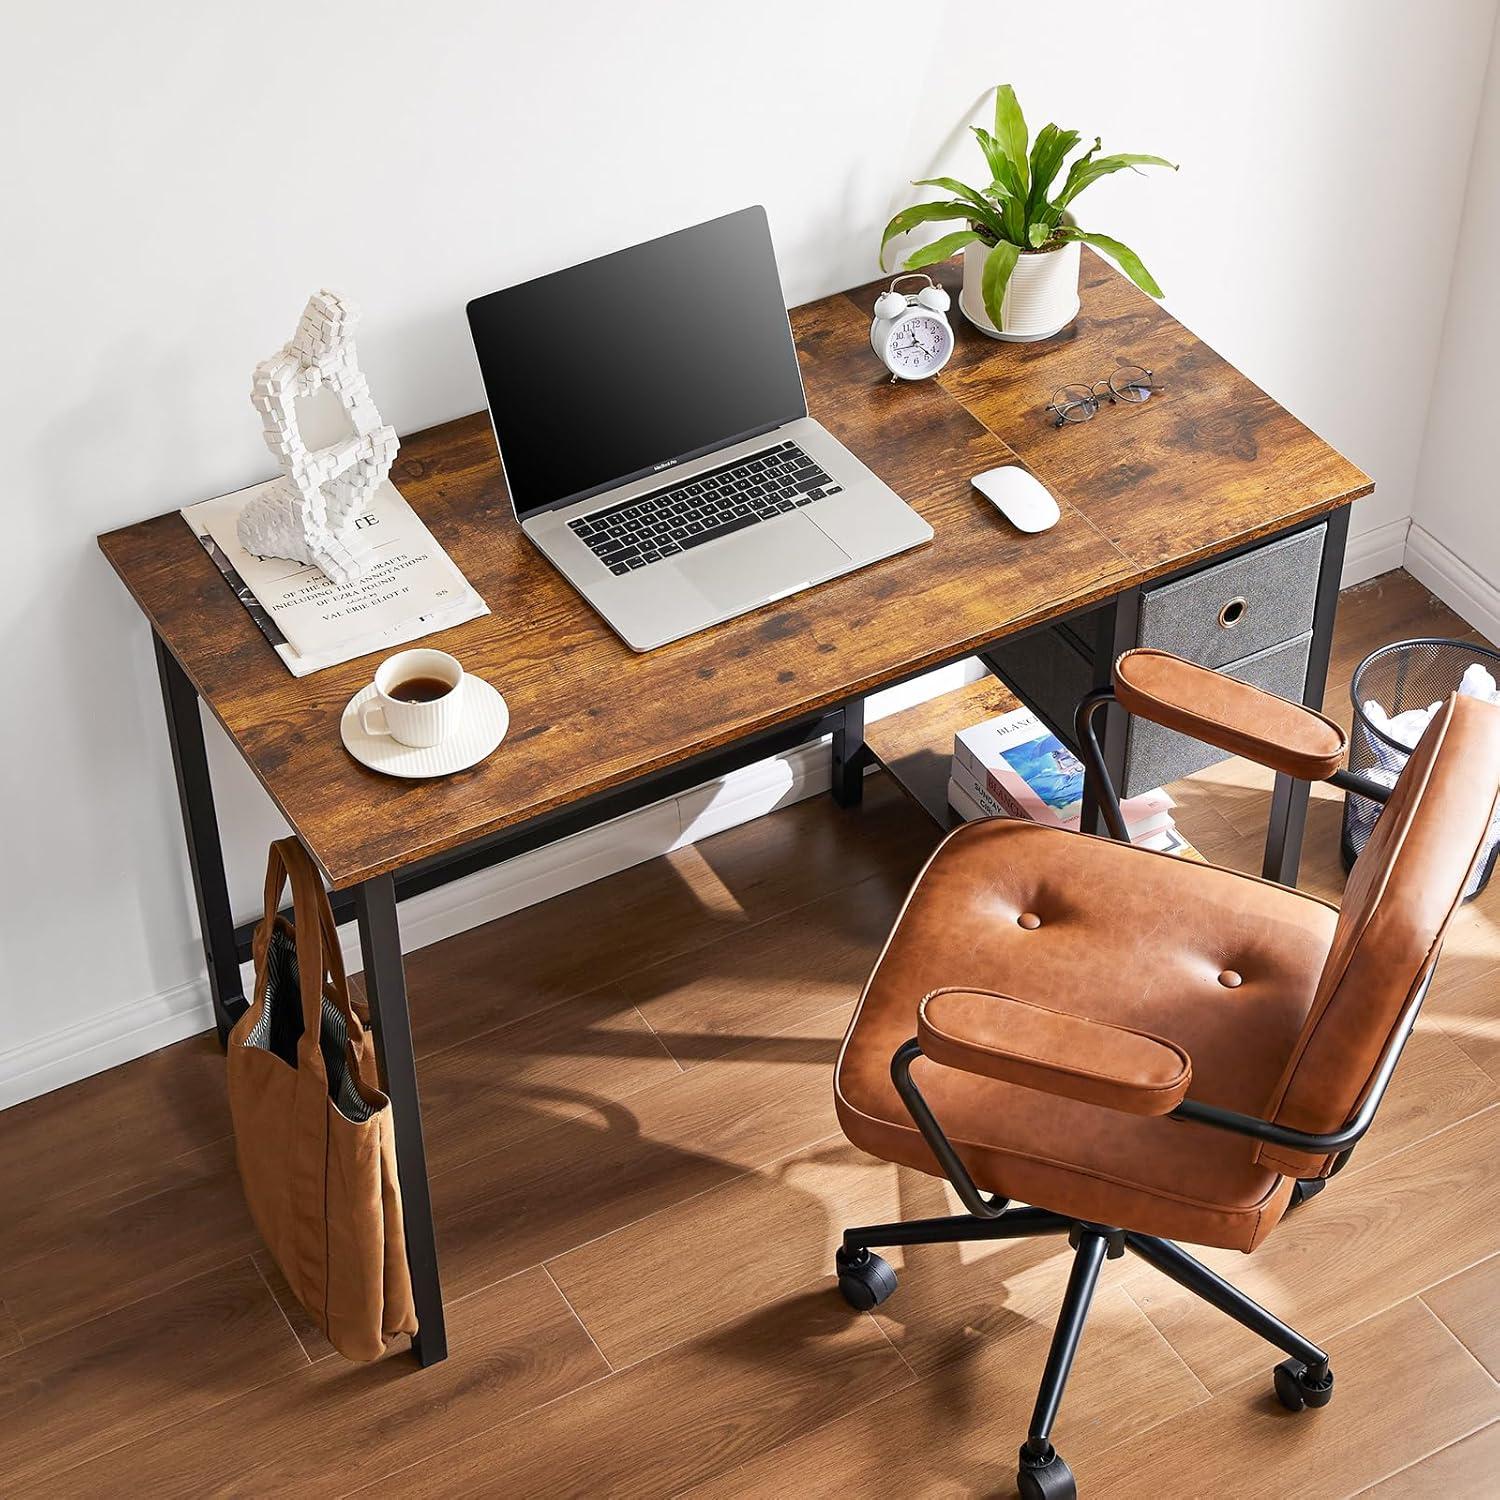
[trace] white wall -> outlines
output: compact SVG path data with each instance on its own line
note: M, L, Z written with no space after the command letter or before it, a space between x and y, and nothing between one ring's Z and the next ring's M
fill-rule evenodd
M1492 640L1500 641L1500 479L1493 442L1496 394L1500 384L1500 278L1496 271L1500 231L1500 33L1498 29L1489 57L1489 72L1469 173L1464 213L1453 271L1451 293L1421 455L1407 565L1429 587Z
M199 957L146 628L92 544L95 532L263 477L267 463L246 398L250 368L286 336L309 289L332 282L364 302L363 360L386 418L407 431L482 404L461 309L472 294L756 200L767 203L793 302L872 276L879 226L908 196L906 179L975 166L960 125L987 86L1013 79L1035 125L1048 118L1183 162L1179 175L1107 181L1079 202L1083 220L1135 244L1167 290L1170 307L1379 480L1379 497L1356 512L1356 527L1405 526L1495 1L1328 0L1224 8L1180 1L1056 14L1031 8L840 3L507 5L342 3L124 6L74 2L9 9L0 104L0 200L5 206L0 398L8 458L0 600L9 645L0 766L7 850L0 877L0 1083L12 1098L184 1033L200 1023ZM238 906L249 914L275 813L214 732L211 736Z

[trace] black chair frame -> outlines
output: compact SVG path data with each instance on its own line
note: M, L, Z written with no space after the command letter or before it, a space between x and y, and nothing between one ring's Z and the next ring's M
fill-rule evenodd
M1290 1356L1274 1369L1275 1391L1282 1404L1293 1410L1325 1406L1332 1397L1333 1377L1327 1353L1169 1240L1072 1218L1037 1207L1012 1205L1009 1199L982 1193L912 1078L912 1066L923 1053L915 1036L896 1050L891 1063L891 1078L910 1116L966 1209L965 1214L846 1229L836 1259L840 1292L851 1305L867 1310L886 1300L897 1287L894 1270L872 1250L877 1247L1068 1235L1074 1258L1025 1442L1020 1447L1017 1481L1023 1500L1074 1500L1076 1489L1072 1474L1051 1443L1051 1434L1104 1261L1130 1252ZM1187 1098L1167 1118L1193 1122L1307 1153L1337 1157L1328 1177L1342 1169L1354 1147L1370 1127L1419 1014L1431 977L1430 968L1409 999L1359 1109L1337 1132L1312 1134ZM1112 838L1129 843L1123 813L1094 728L1096 714L1117 701L1113 688L1092 692L1078 707L1075 724L1089 788ZM1328 778L1330 783L1385 804L1391 789L1342 769ZM1297 1181L1290 1204L1294 1208L1324 1188L1324 1177Z

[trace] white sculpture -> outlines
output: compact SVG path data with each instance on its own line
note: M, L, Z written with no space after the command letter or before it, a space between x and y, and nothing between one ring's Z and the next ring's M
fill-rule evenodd
M356 521L388 474L399 446L395 429L383 424L357 360L352 331L360 315L354 303L325 288L310 297L291 342L256 368L250 400L262 417L265 440L284 473L244 508L236 524L240 544L258 556L280 557L317 566L337 585L361 578L368 560L353 542ZM339 398L353 433L324 447L310 449L302 437L296 404L325 386Z

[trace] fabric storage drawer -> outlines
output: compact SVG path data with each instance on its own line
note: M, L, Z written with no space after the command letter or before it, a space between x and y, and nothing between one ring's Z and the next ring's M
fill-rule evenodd
M1165 650L1299 703L1304 696L1312 627L1327 530L1326 522L1167 583L1140 591L1136 640L1140 646ZM1074 744L1073 721L1077 704L1100 682L1108 680L1108 665L1095 662L1099 644L1112 636L1109 606L1012 640L1001 641L984 652L985 660L1002 679L1069 744ZM1122 796L1136 795L1229 758L1222 752L1147 722L1129 719Z
M1179 733L1138 718L1129 719L1123 795L1127 797L1150 790L1229 758L1225 753ZM1286 699L1301 703L1304 693L1312 636L1310 629L1295 639L1219 667L1226 675Z
M1204 667L1221 668L1287 642L1311 630L1327 527L1326 523L1159 587L1142 591L1138 637L1140 645L1169 651Z

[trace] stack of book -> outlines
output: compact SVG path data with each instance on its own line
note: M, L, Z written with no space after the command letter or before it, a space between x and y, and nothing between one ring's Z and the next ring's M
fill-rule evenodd
M1083 763L1027 709L1020 708L957 732L947 796L953 809L966 820L999 816L1027 819L1044 825L1077 830L1080 826L1084 778ZM1128 799L1121 805L1133 844L1199 859L1197 853L1176 828L1172 815L1173 799L1158 788Z

